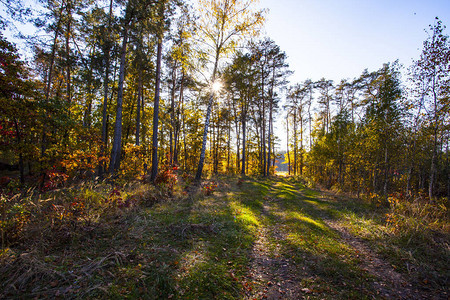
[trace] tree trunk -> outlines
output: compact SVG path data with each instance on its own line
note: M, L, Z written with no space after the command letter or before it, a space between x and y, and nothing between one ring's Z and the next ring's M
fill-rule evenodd
M186 172L187 168L187 160L188 156L187 155L186 136L186 122L185 118L186 118L185 114L184 103L184 99L182 98L181 97L182 101L181 111L182 119L183 137L183 145L184 155L183 164L183 168Z
M242 175L246 175L246 134L246 112L243 112L242 119L242 168L241 173Z
M227 173L230 173L230 168L231 144L231 121L228 117L227 124L228 129L227 134Z
M437 97L435 89L435 80L433 77L433 84L434 106L434 124L433 128L434 133L433 150L431 164L430 172L429 187L429 196L430 200L433 199L434 195L434 186L435 178L437 170L437 144L438 128L437 101Z
M269 113L268 136L267 140L268 144L267 166L266 173L268 177L270 174L271 158L272 152L271 154L272 144L271 146L272 140L272 136L273 134L271 129L272 129L273 108L273 98L271 97L269 101L270 101L269 106Z
M136 92L135 90L134 97L132 97L136 100L132 101L129 112L129 119L128 119L126 132L125 139L125 144L129 142L129 136L131 131L132 123L132 119L134 111L134 106L137 101L137 100L139 97L138 92L139 94L139 88Z
M50 97L50 93L52 81L54 63L57 49L57 45L58 37L60 33L60 29L62 20L63 2L61 5L59 13L59 18L56 25L51 54L50 57L50 61L48 70L46 86L45 93L45 103L48 103ZM41 159L45 156L46 145L47 141L47 126L44 125L42 130L41 151ZM43 167L41 163L41 170ZM42 181L42 185L45 183Z
M173 164L174 148L174 142L175 120L175 100L176 78L176 64L175 64L172 69L172 81L171 96L170 101L171 105L170 112L170 118L169 139L169 164L171 165Z
M125 24L123 31L123 38L121 50L121 56L119 72L118 92L117 99L116 117L115 124L110 164L109 168L109 172L113 174L119 169L120 165L121 147L122 125L123 94L125 73L126 57L128 37L128 24Z
M294 167L293 165L294 176L298 175L297 174L297 123L296 119L297 115L296 109L294 109L294 111L293 118L294 116L293 122L294 130L293 135L294 141L293 145L294 147L293 152L294 150Z
M288 166L288 175L291 175L291 163L289 149L289 112L286 117L286 126L287 132L286 130L287 136L287 148Z
M102 141L100 149L100 157L104 156L106 151L107 135L107 116L108 94L109 78L110 66L109 68L110 60L110 43L108 45L105 52L105 71L103 83L103 97L102 120L102 130L101 141ZM108 43L110 42L111 25L112 13L113 0L110 1L108 24ZM105 162L100 161L99 168L99 175L102 179L105 166Z
M388 194L388 183L389 169L388 152L388 148L386 144L385 151L385 155L384 153L385 158L384 160L385 168L384 181L383 192L385 199L386 203L387 202Z
M215 94L211 93L208 103L206 116L205 121L203 136L202 145L199 161L195 179L197 182L201 180L202 172L203 170L206 151L206 147L208 131L209 128L211 112L214 99L214 95ZM216 54L215 63L211 80L211 83L214 83L218 66L219 56L219 51L217 51Z
M183 100L184 80L185 76L184 70L182 70L182 75L180 85L179 104L178 103L177 116L175 130L175 136L174 155L174 164L178 164L179 141L180 135L180 112L180 105L183 101Z
M92 103L93 99L93 79L92 81L93 75L93 64L91 63L89 67L88 86L88 90L87 101L84 115L83 120L83 127L90 128L91 126ZM94 45L92 52L93 54L95 51L95 47Z
M140 137L141 117L141 105L143 94L142 87L143 89L142 76L142 69L140 68L139 70L138 87L137 107L136 116L136 125L135 138L135 142L136 146L140 146Z
M304 159L303 154L304 154L303 143L303 118L302 114L303 110L301 108L299 117L300 119L300 174L302 177L303 173L303 163Z
M449 137L447 140L446 158L446 168L447 180L447 208L450 207L450 169L449 152L450 152L449 145Z
M156 72L155 93L154 108L153 119L153 123L152 146L152 160L151 177L151 181L154 182L156 178L158 170L158 133L159 111L160 89L161 66L162 50L162 38L159 38L157 48L157 61Z
M70 64L71 66L70 57L70 45L69 45L71 30L71 1L67 1L66 10L67 10L67 14L66 35L65 47L66 55L66 76L67 76L66 80L67 98L67 102L69 105L69 115L70 115L71 93L71 71Z
M19 167L19 171L20 177L19 175L20 183L23 184L24 184L24 169L23 156L22 151L20 146L21 142L21 140L19 128L18 123L16 119L14 119L14 123L16 134L17 143L19 150L19 163L18 161Z
M266 149L265 140L266 136L265 119L265 107L264 88L264 83L262 83L262 106L263 106L262 110L261 129L262 134L261 143L262 152L263 164L263 176L265 176L267 175L266 170L266 163L267 165L266 156Z
M210 161L210 163L212 159L212 171L215 175L216 172L215 167L216 164L215 163L216 156L215 155L215 145L216 141L215 136L215 131L216 127L214 125L214 114L212 111L213 116L212 117L211 132L210 141L211 139L210 145L210 149L209 153ZM212 110L214 108L213 106Z
M237 115L236 117L235 127L236 129L236 168L237 172L240 172L241 168L241 162L240 143L240 126ZM243 122L243 117L240 119L242 119L241 122Z

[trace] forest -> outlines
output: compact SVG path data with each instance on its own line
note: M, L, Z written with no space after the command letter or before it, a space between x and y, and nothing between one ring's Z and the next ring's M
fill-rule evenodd
M448 299L450 172L450 42L444 23L437 17L431 22L419 56L407 67L394 60L379 66L377 70L361 70L361 76L352 79L292 82L287 53L271 38L260 34L270 11L258 8L256 0L145 0L65 0L7 1L0 1L0 210L1 214L0 297L136 298L229 299L327 297L333 299L390 298L413 299ZM264 273L262 259L271 257L272 274ZM356 254L376 257L374 266ZM303 282L294 288L287 283L292 273L292 282ZM291 265L284 273L277 264ZM253 278L244 271L249 268L256 272ZM15 39L5 32L15 32ZM95 250L85 248L90 243Z

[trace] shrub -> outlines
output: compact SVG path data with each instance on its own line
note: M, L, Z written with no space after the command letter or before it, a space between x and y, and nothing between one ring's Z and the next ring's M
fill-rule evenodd
M159 173L156 178L155 181L156 186L158 186L161 190L166 191L170 194L172 194L176 183L177 183L178 179L177 175L175 174L173 169L169 168L166 168L166 169Z
M123 157L121 162L121 166L119 174L122 177L126 179L132 179L140 177L144 175L144 165L150 163L148 160L148 151L143 145L137 146L128 142L124 147L122 155Z
M218 186L219 185L215 182L213 181L204 185L202 188L205 194L205 195L209 195L213 194L216 189Z
M20 201L20 193L10 197L1 193L0 198L0 209L1 217L0 221L1 241L2 246L13 243L20 239L22 232L30 217L30 213L29 209L26 204Z
M50 170L47 170L45 174L44 181L43 185L41 189L42 192L47 191L58 188L58 187L62 187L69 177L68 175L63 172L59 171L54 168ZM48 178L47 182L46 180L45 182L45 178Z
M387 222L391 227L394 232L408 231L421 232L425 229L440 229L440 227L444 225L447 214L447 208L445 204L445 199L439 199L435 201L431 201L423 192L413 197L407 197L401 193L394 193L387 198L390 205L390 211L386 214Z

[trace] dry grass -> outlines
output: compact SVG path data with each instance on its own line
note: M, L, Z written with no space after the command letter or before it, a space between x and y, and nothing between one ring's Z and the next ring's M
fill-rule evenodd
M378 273L367 271L368 258L362 259L355 245L363 244L368 253L382 260L386 269L393 268L427 295L443 296L446 276L444 262L448 261L448 233L444 233L447 221L441 220L439 225L431 220L443 217L433 208L408 207L393 206L392 212L355 199L341 198L337 195L328 196L310 189L293 178L217 178L205 181L200 186L189 186L188 181L180 180L172 192L139 182L125 182L121 185L87 182L41 194L30 190L3 197L1 201L3 241L4 245L0 254L0 298L77 298L223 299L241 299L255 294L262 295L274 287L283 290L278 284L294 289L297 296L337 299L380 297L376 289L377 283L385 284ZM404 215L412 219L422 216L433 235L424 237L416 223L404 222L401 228L386 220L386 213L410 211ZM251 274L258 274L258 260L263 265L262 271L273 272L266 277L271 280L254 283ZM272 264L266 265L258 258L258 244L265 231L264 252ZM335 224L348 235L345 240L330 224ZM290 267L277 272L278 265L287 261ZM393 289L385 287L383 291L394 293ZM404 228L415 228L412 235ZM271 282L280 277L278 283Z

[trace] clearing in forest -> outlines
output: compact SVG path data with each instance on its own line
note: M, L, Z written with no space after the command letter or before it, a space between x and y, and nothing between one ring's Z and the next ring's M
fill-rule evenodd
M46 240L51 247L36 245L13 247L3 252L0 267L0 298L17 297L112 298L186 299L410 299L447 299L448 251L445 247L448 240L447 235L433 248L426 249L427 245L418 243L414 236L408 243L396 238L384 221L385 209L361 201L339 198L331 194L310 189L292 177L274 177L267 179L220 179L216 190L200 190L196 193L160 202L148 207L137 206L109 216L100 222L73 228L69 238Z

